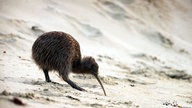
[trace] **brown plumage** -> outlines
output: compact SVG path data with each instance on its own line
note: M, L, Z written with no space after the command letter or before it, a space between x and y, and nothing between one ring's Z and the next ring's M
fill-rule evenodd
M72 72L78 74L80 73L85 74L90 74L94 75L99 82L103 90L105 95L106 95L105 91L101 82L98 76L98 69L99 67L94 58L90 57L87 57L81 58L80 46L78 42L70 35L64 32L52 31L53 32L48 32L41 35L34 43L32 47L32 57L37 65L44 71L45 78L47 82L51 82L48 72L52 70L53 70L57 71L64 81L65 81L74 88L81 91L85 89L78 86L72 81L70 80L68 76L70 72Z

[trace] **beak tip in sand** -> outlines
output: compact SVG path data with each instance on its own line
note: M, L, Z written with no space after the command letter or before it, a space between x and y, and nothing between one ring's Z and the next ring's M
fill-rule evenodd
M103 90L105 96L107 96L105 90L101 81L98 76L99 75L95 75L96 78Z

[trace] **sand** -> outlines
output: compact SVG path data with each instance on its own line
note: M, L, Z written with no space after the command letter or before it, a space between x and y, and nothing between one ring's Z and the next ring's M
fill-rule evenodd
M5 108L18 108L22 107L29 108L74 108L119 108L192 108L192 35L192 12L191 0L113 0L56 0L58 1L50 0L0 0L0 92L0 107ZM81 92L72 88L60 78L57 72L50 72L51 79L60 84L46 83L43 72L37 67L31 57L31 48L33 43L39 35L45 32L57 30L69 33L80 43L81 47L82 56L93 56L99 64L99 74L106 90L107 96L104 96L103 92L96 79L90 75L80 75L70 74L70 78L81 87L87 90L87 92Z

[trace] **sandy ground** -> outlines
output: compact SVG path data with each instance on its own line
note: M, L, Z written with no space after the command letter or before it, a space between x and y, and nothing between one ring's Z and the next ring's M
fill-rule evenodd
M0 92L0 108L21 108L19 107L31 108L39 107L46 108L89 108L93 107L98 108L187 108L192 108L192 36L191 38L192 30L192 4L191 0L99 0L23 0L0 0ZM80 86L87 90L87 92L81 92L72 88L59 77L57 72L50 72L51 79L59 84L46 83L43 72L36 66L31 58L31 48L33 43L38 36L45 32L54 30L67 32L73 36L81 45L81 51L83 56L91 55L95 58L99 65L99 74L106 90L107 96L104 96L101 88L95 78L89 75L79 75L71 74L70 78Z

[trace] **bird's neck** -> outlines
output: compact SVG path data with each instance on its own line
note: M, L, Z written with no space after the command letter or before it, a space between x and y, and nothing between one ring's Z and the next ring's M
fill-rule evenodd
M89 74L87 70L87 69L84 68L81 63L80 64L75 66L72 68L72 72L78 74Z

